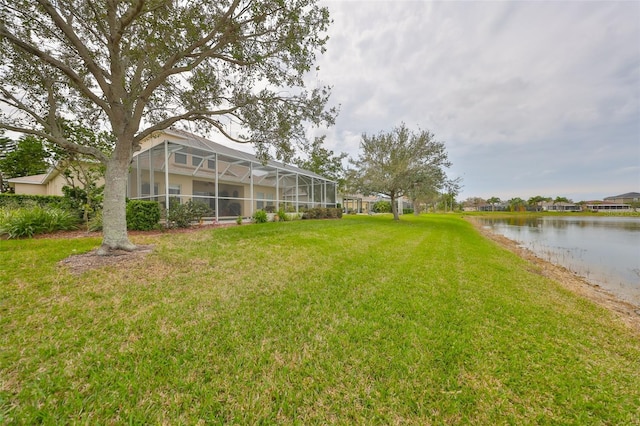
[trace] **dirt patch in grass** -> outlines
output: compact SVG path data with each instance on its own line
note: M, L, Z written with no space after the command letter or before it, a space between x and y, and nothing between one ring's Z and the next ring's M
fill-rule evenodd
M60 265L69 269L72 274L79 275L83 273L94 269L117 265L118 266L130 266L142 260L147 255L153 251L154 245L138 245L134 251L114 250L107 255L102 256L97 254L97 249L83 254L73 255L59 262ZM187 228L166 229L147 231L128 231L129 237L142 236L158 236L168 234L182 234L199 232L210 229L238 225L232 224L207 224L209 225L195 226ZM99 238L103 234L100 232L89 232L81 230L74 231L62 231L50 234L41 234L33 237L36 238L81 238L92 237Z
M128 231L128 236L137 236L141 235L146 236L156 236L168 234L176 234L191 233L209 229L232 226L238 226L234 223L220 223L216 224L197 225L186 228L174 228L168 229L164 228L155 230L145 231ZM38 234L33 236L34 239L53 238L63 238L67 239L74 238L78 238L93 237L98 238L102 236L102 231L92 232L84 230L74 230L72 231L59 231L52 233Z
M571 291L584 297L614 312L619 318L633 329L640 335L640 307L623 301L596 284L591 283L582 277L563 267L544 260L531 251L519 245L514 241L493 232L471 217L465 218L484 236L516 254L531 263L534 267L531 271L552 279Z
M153 251L153 245L138 245L134 251L114 250L107 255L97 255L97 249L83 254L73 255L59 262L59 265L69 268L70 272L75 275L79 275L85 272L98 268L117 265L118 267L129 266L142 260L145 256Z

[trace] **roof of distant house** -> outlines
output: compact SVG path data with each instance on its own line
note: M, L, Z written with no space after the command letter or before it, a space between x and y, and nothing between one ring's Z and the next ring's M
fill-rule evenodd
M7 181L11 183L32 184L41 184L45 183L47 179L51 174L51 172L48 173L35 175L19 177L8 179Z
M604 200L618 199L621 198L640 198L640 193L636 192L630 192L628 193L622 194L620 195L612 196L604 198Z

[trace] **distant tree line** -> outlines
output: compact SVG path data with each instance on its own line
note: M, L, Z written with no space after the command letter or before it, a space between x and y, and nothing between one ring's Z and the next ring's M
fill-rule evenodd
M519 197L515 197L507 200L502 200L498 197L494 196L486 199L478 197L470 197L460 203L460 207L469 207L486 210L493 211L542 211L544 203L573 203L573 201L565 197L557 196L556 198L540 196L535 196L525 200ZM586 203L582 201L575 204L583 204Z

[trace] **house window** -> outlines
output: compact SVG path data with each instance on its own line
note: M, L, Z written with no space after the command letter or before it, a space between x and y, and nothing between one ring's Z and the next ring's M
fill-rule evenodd
M209 159L207 162L207 168L211 170L215 170L215 160Z
M177 164L187 164L187 158L186 154L176 153L174 155L174 162Z
M169 187L169 193L170 197L169 198L170 204L174 202L181 203L181 200L179 196L181 192L181 186L178 184L170 184Z
M152 195L150 191L150 183L148 182L143 182L141 185L141 196L148 196ZM158 195L159 191L158 183L154 183L154 190L153 195Z
M192 165L195 166L199 166L201 163L203 159L201 157L193 156L192 157Z
M264 209L265 205L265 203L263 200L265 197L265 193L263 192L257 192L257 204L256 206L258 210Z

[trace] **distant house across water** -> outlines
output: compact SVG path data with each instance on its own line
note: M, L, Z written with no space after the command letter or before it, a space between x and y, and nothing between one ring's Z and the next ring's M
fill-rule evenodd
M572 212L578 212L582 211L582 207L578 204L566 202L543 202L541 206L543 211L549 211Z
M614 203L621 204L639 202L640 200L640 193L636 192L631 192L623 194L614 196L607 197L603 200L608 203Z
M640 200L640 193L636 192L631 192L604 198L603 202L589 202L585 204L586 209L588 210L600 212L617 211L629 211L634 210L634 206L630 205L633 203L638 203Z
M623 194L604 198L602 201L596 200L577 203L565 202L543 202L534 206L525 206L527 210L563 212L569 212L592 211L596 212L619 211L631 211L638 208L637 203L640 203L640 192L630 192ZM492 205L488 203L473 205L464 205L464 211L509 211L509 204L503 201Z

